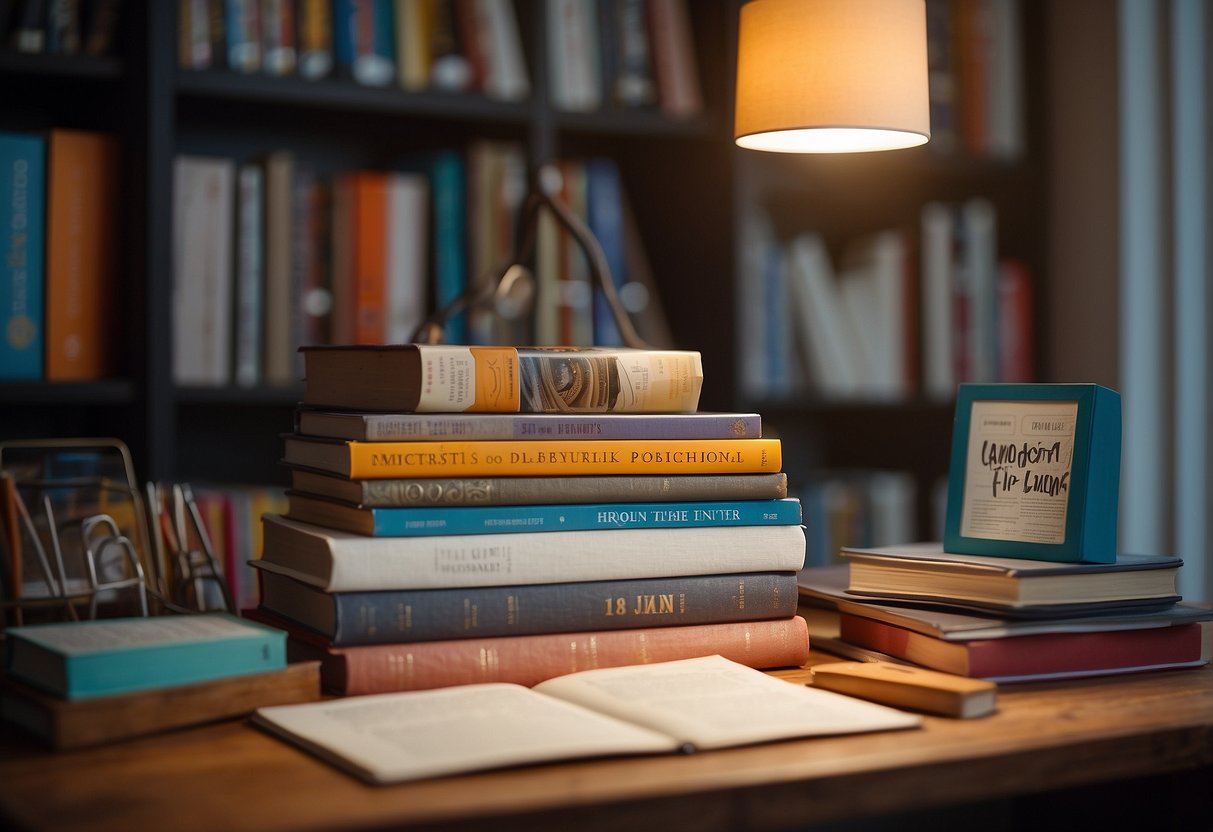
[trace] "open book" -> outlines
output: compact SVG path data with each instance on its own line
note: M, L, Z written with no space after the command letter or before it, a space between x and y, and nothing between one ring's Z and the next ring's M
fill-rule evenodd
M361 697L258 709L252 722L371 782L388 783L515 765L600 756L704 750L790 738L916 727L922 719L890 708L784 681L718 656L661 663L590 670L554 678L532 687L495 683Z

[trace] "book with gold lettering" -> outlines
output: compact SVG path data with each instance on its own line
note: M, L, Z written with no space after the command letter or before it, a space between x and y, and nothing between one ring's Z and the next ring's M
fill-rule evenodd
M420 442L348 442L321 440L297 435L284 436L284 461L289 465L328 472L356 479L416 477L577 476L648 474L728 474L780 472L781 466L781 444L779 439L651 440L583 440Z
M386 412L680 413L697 411L703 376L700 353L692 351L578 347L527 348L405 344L399 345L303 346L306 382L304 404L311 406Z
M797 607L796 572L741 573L638 579L440 589L329 592L282 574L261 570L261 607L322 634L335 646L414 643L426 641L676 626L785 618L794 615Z

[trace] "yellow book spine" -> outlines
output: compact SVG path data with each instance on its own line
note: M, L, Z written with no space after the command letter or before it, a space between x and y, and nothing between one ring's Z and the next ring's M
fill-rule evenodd
M348 442L351 479L370 479L410 477L539 476L774 473L781 470L781 445L779 439L729 439L721 440L619 440L420 442Z

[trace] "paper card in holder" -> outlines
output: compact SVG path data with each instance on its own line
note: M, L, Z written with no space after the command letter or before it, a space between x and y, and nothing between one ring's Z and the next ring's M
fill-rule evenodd
M1121 444L1121 406L1119 393L1096 384L961 384L958 391L951 451L944 547L947 552L1055 561L1108 563L1115 562Z

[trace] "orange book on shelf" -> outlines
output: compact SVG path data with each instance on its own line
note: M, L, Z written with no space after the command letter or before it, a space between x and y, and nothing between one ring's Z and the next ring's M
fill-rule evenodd
M360 171L353 175L354 226L353 230L354 286L355 307L354 334L355 343L377 344L386 342L387 209L387 192L388 174L380 172Z
M94 132L56 129L49 133L48 155L46 291L46 380L51 381L97 380L112 374L115 342L121 329L117 320L118 234L116 205L119 192L119 143L115 136Z

